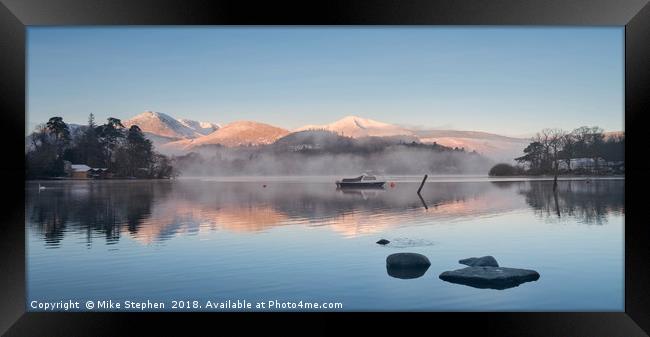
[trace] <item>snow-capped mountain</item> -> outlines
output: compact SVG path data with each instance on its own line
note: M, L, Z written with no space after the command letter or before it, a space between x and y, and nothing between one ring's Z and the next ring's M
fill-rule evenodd
M438 130L427 130L411 128L350 115L326 125L307 125L290 131L272 125L251 121L238 121L222 126L215 123L176 118L160 112L146 111L122 122L127 128L137 124L158 150L164 153L185 153L203 146L218 145L230 147L271 144L278 141L278 145L286 145L298 148L302 146L312 147L335 146L343 146L353 138L374 142L378 141L435 143L452 148L463 148L468 152L475 151L494 160L510 162L516 157L521 156L525 147L530 143L530 139L504 136L480 131ZM88 126L69 123L69 128L72 136L82 133ZM624 131L605 132L605 138L624 136ZM25 146L28 150L32 145L28 134Z
M305 130L328 130L346 136L357 138L372 136L378 137L399 136L416 139L423 143L434 143L453 148L463 148L467 151L475 151L497 160L509 160L520 155L529 142L527 139L502 136L485 132L473 131L441 130L415 130L400 126L355 116L348 116L330 124L322 125L308 125L298 128L294 132Z
M178 119L179 122L185 126L203 135L207 135L219 129L220 125L215 123L209 122L202 122L186 119Z
M514 158L522 155L524 149L530 142L528 139L503 136L479 131L436 130L419 130L414 132L421 142L426 143L436 143L445 146L455 148L463 148L468 151L475 151L486 156L499 161L511 162Z
M356 116L348 116L329 124L321 125L307 125L290 131L267 124L250 121L240 121L231 123L222 127L217 124L209 122L202 122L186 119L177 119L163 113L146 111L122 123L128 127L136 123L154 143L157 148L164 152L183 152L204 146L220 144L228 147L269 144L289 134L309 130L324 130L333 132L339 135L353 138L376 137L397 137L402 136L425 143L437 143L444 146L463 148L467 151L475 151L497 160L509 160L520 155L529 142L528 139L507 137L489 133L476 131L438 130L415 130L401 126Z
M214 145L218 144L230 147L252 145L270 144L289 133L287 130L266 124L252 121L237 121L223 126L213 133L194 139L187 139L168 143L163 146L166 150L172 151L177 150L186 150L207 145Z
M178 120L164 113L150 111L146 111L123 122L124 126L128 128L132 125L138 125L143 132L155 135L161 137L176 139L191 138L201 137L204 134L182 123Z
M380 136L413 135L412 131L396 125L380 122L355 116L348 116L329 124L323 125L308 125L292 130L295 132L309 130L325 130L334 132L344 136L356 138L372 136Z

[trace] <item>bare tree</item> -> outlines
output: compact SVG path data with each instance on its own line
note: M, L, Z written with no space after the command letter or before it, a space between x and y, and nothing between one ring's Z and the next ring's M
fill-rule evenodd
M537 143L540 144L541 150L539 155L540 168L543 172L550 168L550 147L549 136L547 131L551 129L545 129L536 134L532 139L533 143Z
M575 157L576 151L576 146L575 135L573 131L564 135L561 140L562 149L562 153L561 157L565 162L567 166L567 170L571 173L571 159Z
M599 127L595 126L594 127L582 126L573 131L575 143L575 150L577 155L584 157L591 158L594 164L594 169L598 172L598 166L599 154L604 138L603 129Z
M548 158L552 166L551 166L554 176L554 180L553 189L555 190L557 187L557 179L559 172L559 167L560 155L563 148L564 140L567 134L568 133L561 129L543 129L540 134L541 135L540 139L544 141L543 145L548 149Z

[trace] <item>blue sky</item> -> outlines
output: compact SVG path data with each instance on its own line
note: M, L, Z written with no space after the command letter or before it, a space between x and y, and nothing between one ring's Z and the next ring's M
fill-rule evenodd
M255 120L291 129L306 124L325 124L350 114L408 126L485 131L508 135L528 135L547 127L557 127L569 130L582 125L597 125L608 130L624 130L624 27L422 27L209 27L28 27L28 87L27 130L53 116L61 116L68 122L85 123L89 113L93 112L99 122L111 116L126 119L145 110L159 111L178 117L225 124L237 120Z

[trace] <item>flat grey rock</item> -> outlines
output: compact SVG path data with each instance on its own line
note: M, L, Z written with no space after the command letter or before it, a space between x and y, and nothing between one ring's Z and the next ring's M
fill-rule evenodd
M396 278L405 279L411 279L420 277L426 273L431 264L427 257L421 254L413 253L396 253L388 256L386 260L386 266L388 275Z
M452 271L447 271L440 274L439 278L448 282L465 285L477 288L487 288L500 290L515 287L523 283L538 280L540 276L539 273L533 270L501 267L491 267L468 267Z
M494 257L490 256L484 256L482 257L473 257L460 260L459 263L462 264L472 267L479 267L483 266L490 267L499 267L498 263Z

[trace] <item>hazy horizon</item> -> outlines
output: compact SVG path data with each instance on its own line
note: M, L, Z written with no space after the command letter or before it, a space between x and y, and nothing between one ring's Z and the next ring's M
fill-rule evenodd
M516 137L527 137L548 126L569 130L584 125L597 125L608 131L624 131L623 52L623 27L514 28L510 27L303 27L288 28L156 27L28 27L28 81L27 132L52 116L60 116L70 123L85 124L89 113L93 112L100 123L108 117L128 119L146 110L161 112L174 117L225 124L238 120L254 120L291 130L309 124L327 124L350 115L408 127L482 131Z

